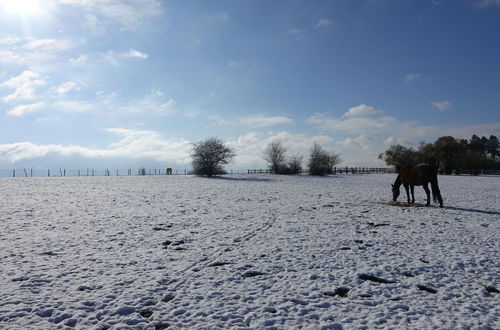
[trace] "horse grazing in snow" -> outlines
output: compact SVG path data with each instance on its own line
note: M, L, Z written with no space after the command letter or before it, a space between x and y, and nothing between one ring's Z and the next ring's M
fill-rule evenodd
M443 200L438 185L436 168L426 165L421 165L414 167L409 167L401 169L395 181L392 185L393 201L396 201L400 193L400 187L402 183L406 191L408 203L415 203L414 192L414 186L423 186L427 196L427 201L426 206L430 206L430 192L428 186L430 182L431 186L433 198L434 202L439 202L441 208L443 205ZM409 188L411 191L412 198L410 202Z

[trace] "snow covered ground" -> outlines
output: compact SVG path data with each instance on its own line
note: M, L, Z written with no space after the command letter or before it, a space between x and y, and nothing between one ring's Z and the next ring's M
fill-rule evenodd
M321 329L379 328L500 329L500 259L500 177L439 176L445 208L390 205L390 186L396 175L375 175L340 175L324 178L304 176L234 176L212 179L184 176L140 177L30 178L0 179L0 329L50 329L67 328L96 329L234 328ZM417 203L425 203L425 192L419 186L416 191Z

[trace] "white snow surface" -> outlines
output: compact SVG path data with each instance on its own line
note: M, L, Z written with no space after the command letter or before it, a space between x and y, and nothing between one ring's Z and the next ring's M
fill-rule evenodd
M500 329L499 270L500 177L438 176L445 207L409 207L405 204L389 205L394 174L317 176L242 175L208 179L190 176L35 178L0 179L0 329L7 329L240 329L367 329L390 328L460 329ZM425 193L421 187L415 187L417 203L425 204ZM407 199L403 190L400 201Z

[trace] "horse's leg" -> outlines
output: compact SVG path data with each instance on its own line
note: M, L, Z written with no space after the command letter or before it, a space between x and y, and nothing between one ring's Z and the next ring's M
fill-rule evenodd
M407 196L407 201L409 205L410 202L409 187L409 185L405 183L403 183Z
M427 201L426 206L430 206L430 191L428 187L428 183L425 183L423 186L424 189L426 193L427 197Z
M411 193L412 198L411 203L414 203L415 202L414 191L414 185L410 185Z

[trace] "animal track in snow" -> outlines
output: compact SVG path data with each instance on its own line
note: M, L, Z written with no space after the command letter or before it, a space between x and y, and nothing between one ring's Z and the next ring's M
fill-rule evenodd
M417 285L417 288L420 290L435 294L438 292L437 290L427 286L423 285L419 285L421 284Z
M358 276L361 280L368 281L377 282L375 283L389 284L396 283L396 281L387 280L373 275L365 274L359 274Z

